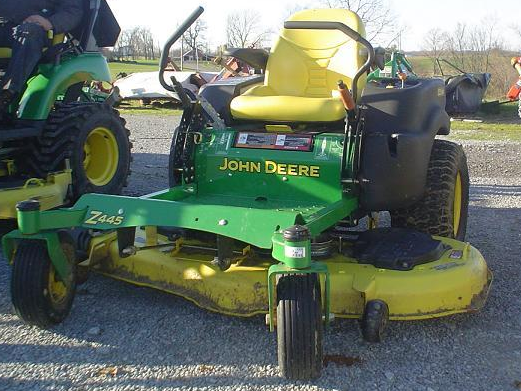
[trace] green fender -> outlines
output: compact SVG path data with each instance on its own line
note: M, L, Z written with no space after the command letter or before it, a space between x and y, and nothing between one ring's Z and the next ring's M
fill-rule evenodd
M27 84L27 88L24 93L20 102L18 113L18 118L26 120L46 120L50 111L56 100L57 96L65 93L70 86L82 82L98 81L111 82L111 77L107 62L103 56L99 53L86 53L69 57L63 57L59 65L51 64L43 64L39 66L38 74L30 79Z

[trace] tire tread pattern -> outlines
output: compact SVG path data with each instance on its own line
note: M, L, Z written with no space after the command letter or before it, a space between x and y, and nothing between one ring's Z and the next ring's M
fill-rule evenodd
M43 328L47 328L62 322L68 314L72 305L75 286L67 302L63 308L54 308L51 304L47 287L51 263L45 245L39 241L31 241L27 240L20 243L15 255L12 273L11 284L11 296L13 306L17 315L28 324L37 326Z
M392 227L409 228L433 235L464 240L466 235L467 218L469 197L469 176L466 156L461 146L445 140L435 140L433 146L427 174L426 192L424 198L412 206L390 212ZM458 234L454 236L454 221L453 217L454 195L456 176L459 171L462 182L462 202L460 226Z
M77 165L84 160L77 155L82 147L78 145L84 124L94 116L102 116L112 124L114 128L118 127L125 132L124 137L128 140L131 132L126 128L126 122L114 108L102 103L71 102L71 103L57 103L49 116L44 130L40 138L33 142L30 147L31 152L27 163L31 172L35 173L39 177L44 178L50 173L65 169L65 159L77 159ZM129 158L121 158L120 150L120 164L125 165L117 169L122 174L120 178L115 178L106 191L102 191L89 183L87 179L76 173L73 166L73 185L74 193L73 201L83 194L92 191L115 194L119 194L126 185L130 172L132 142L128 141L128 146L121 146L127 149L124 153Z
M317 274L310 275L298 275L284 276L280 278L277 288L278 305L277 309L278 347L279 364L282 376L294 380L309 380L319 377L322 367L322 340L323 328L320 286Z

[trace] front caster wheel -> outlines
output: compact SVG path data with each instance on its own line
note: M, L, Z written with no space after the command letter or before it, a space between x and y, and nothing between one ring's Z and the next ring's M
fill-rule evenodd
M14 258L11 285L12 303L17 314L25 323L43 328L47 328L62 322L68 314L72 306L76 286L75 267L75 252L74 245L67 240L61 240L64 253L71 265L72 275L68 280L72 281L67 285L60 278L51 262L44 242L27 240L20 243L18 247Z
M306 275L285 275L280 278L277 285L277 296L278 302L277 315L278 358L281 375L287 379L296 380L309 380L319 377L322 369L323 352L322 348L323 328L321 293L319 279L317 274L310 274Z
M361 323L361 329L364 340L371 343L378 343L382 341L385 328L388 322L389 314L389 310L387 304L380 300L372 300L367 303L365 309Z

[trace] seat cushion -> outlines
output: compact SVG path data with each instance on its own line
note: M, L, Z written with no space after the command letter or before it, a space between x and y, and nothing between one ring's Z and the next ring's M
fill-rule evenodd
M12 52L11 48L2 48L4 47L0 48L0 59L6 59L11 58L11 54Z
M231 111L234 118L246 120L258 120L280 122L332 122L342 120L345 116L345 110L340 98L334 97L307 97L299 96L277 95L267 86L258 86L251 89L241 96L234 98L231 104Z
M12 55L12 49L7 47L0 47L0 59L10 59ZM59 34L53 35L50 32L50 38L52 36L52 45L57 45L64 42L65 38L65 34ZM45 52L48 49L44 47L43 51Z

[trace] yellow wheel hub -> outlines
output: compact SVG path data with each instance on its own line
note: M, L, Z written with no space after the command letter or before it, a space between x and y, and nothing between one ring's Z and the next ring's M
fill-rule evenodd
M86 175L89 181L96 186L103 186L109 183L113 178L118 168L119 156L118 143L113 133L108 129L104 127L99 127L92 130L89 134L84 145L84 157L83 164Z
M63 302L67 299L68 291L66 286L63 282L59 280L57 275L53 266L51 265L49 274L48 287L49 296L52 302L57 305L63 304Z
M454 192L453 214L453 218L454 236L456 237L458 233L461 219L462 197L462 182L460 173L458 172L457 174Z

